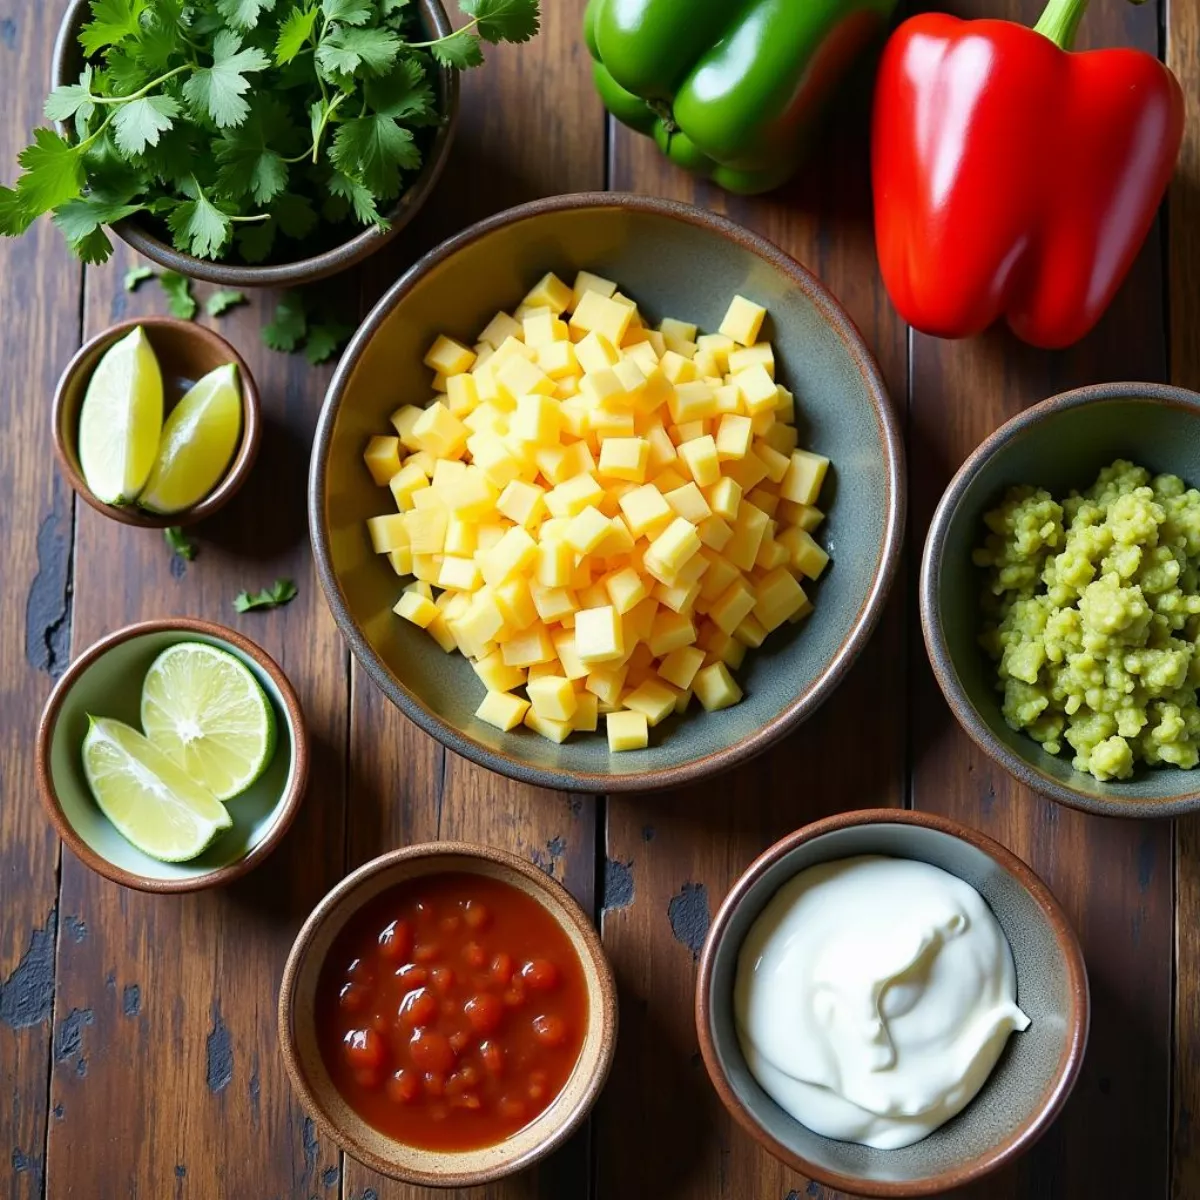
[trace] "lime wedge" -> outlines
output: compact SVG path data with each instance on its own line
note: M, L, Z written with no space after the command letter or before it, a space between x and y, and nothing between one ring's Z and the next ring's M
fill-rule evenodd
M127 504L136 499L148 479L158 451L163 419L163 384L159 364L143 330L140 326L104 353L91 377L81 408L78 437L80 465L88 488L102 503Z
M156 461L139 499L140 506L152 512L167 514L181 511L194 505L208 495L224 476L238 444L241 433L242 403L235 364L228 364L212 371L193 386L170 413L164 425Z
M223 805L144 736L120 721L92 717L82 752L85 775L98 806L113 825L134 846L151 857L164 862L184 862L199 856L232 821Z
M146 735L190 776L220 800L229 800L245 791L261 775L271 761L276 745L276 722L272 706L251 671L232 654L204 643L178 643L161 653L147 672L142 691L141 718Z

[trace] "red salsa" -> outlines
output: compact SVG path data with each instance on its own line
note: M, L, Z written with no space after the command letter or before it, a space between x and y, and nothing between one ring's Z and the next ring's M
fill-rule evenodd
M352 918L334 942L322 967L316 998L317 1031L323 1060L338 1091L360 1117L385 1135L430 1150L467 1150L497 1144L542 1113L563 1089L579 1057L588 1021L588 996L582 967L569 938L542 904L510 884L473 873L445 873L414 878L379 895Z

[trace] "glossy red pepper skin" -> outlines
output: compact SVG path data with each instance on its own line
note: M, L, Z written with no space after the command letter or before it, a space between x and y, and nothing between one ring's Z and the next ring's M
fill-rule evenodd
M1004 317L1019 338L1043 348L1062 348L1082 338L1098 321L1136 257L1169 182L1181 143L1184 118L1183 93L1173 75L1151 55L1125 48L1070 53L1036 30L1000 20L963 21L940 13L912 17L897 29L885 49L877 82L873 119L872 167L877 245L884 283L900 315L922 332L944 337L969 337Z

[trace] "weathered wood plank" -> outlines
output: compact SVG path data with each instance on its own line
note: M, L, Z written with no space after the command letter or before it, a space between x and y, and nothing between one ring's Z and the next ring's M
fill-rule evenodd
M0 929L0 1194L32 1200L42 1194L48 1110L46 1084L51 1048L51 1007L54 987L58 842L38 802L33 769L36 718L54 677L65 668L70 627L69 601L73 497L54 466L49 415L57 374L78 346L82 274L47 221L21 240L0 245L0 534L4 604L0 608L0 888L4 917ZM17 0L0 0L0 69L6 113L0 128L0 179L7 183L17 174L16 155L41 117L58 6L32 6Z
M276 853L252 875L228 889L183 897L154 897L116 888L64 855L61 912L76 923L61 938L50 1102L62 1115L50 1125L48 1195L71 1195L84 1179L98 1196L337 1195L339 1155L293 1100L277 1049L275 1002L284 957L303 918L343 872L347 657L311 570L304 507L307 453L327 372L263 348L258 330L271 311L271 297L260 296L215 324L244 353L260 385L267 422L261 457L245 489L224 511L196 531L200 554L187 567L173 559L160 534L120 526L89 510L78 521L73 649L76 653L102 635L136 618L199 615L237 627L275 656L299 690L314 750L307 799L294 827ZM125 315L164 309L162 292L146 283L134 297L121 291L121 276L132 257L123 250L109 267L88 273L85 310L88 334ZM269 584L277 575L295 578L300 596L285 609L239 616L232 607L236 592Z
M1176 822L1175 975L1173 1105L1171 1195L1178 1200L1200 1195L1200 934L1195 915L1200 912L1200 818L1190 817ZM1200 131L1190 111L1181 158L1168 203L1169 221L1168 290L1169 316L1169 358L1172 382L1200 390ZM1167 63L1179 78L1190 106L1200 91L1200 9L1194 4L1167 5Z
M903 804L906 736L904 705L880 703L878 698L903 696L906 646L904 581L900 580L878 633L838 692L812 721L768 754L730 776L675 794L608 797L602 929L621 989L622 1042L597 1118L599 1195L606 1197L675 1197L702 1200L819 1195L804 1180L783 1168L725 1115L704 1073L693 1028L695 960L712 915L735 878L769 843L813 819L848 808ZM732 198L662 162L651 143L613 126L611 187L674 197L714 209L765 235L815 271L845 304L880 360L895 403L902 412L906 393L905 329L886 304L874 264L866 188L865 111L849 111L800 180L777 195L752 199ZM862 713L871 712L871 753L862 753Z
M1171 906L1171 837L1169 825L1094 819L1057 806L1019 787L974 747L949 714L922 656L915 653L910 696L915 718L912 794L915 806L941 812L984 830L1028 860L1061 899L1083 941L1092 987L1093 1019L1088 1053L1075 1095L1047 1137L1015 1167L971 1191L972 1196L1089 1198L1097 1195L1164 1195L1168 1160ZM1100 329L1070 351L1054 354L1033 350L998 330L966 342L945 342L913 335L911 429L912 539L919 546L942 489L966 455L1003 420L1054 392L1103 379L1159 379L1165 376L1160 235L1156 230ZM1093 6L1081 28L1080 48L1124 43L1157 52L1155 7ZM963 0L952 7L963 16L1004 16L1033 23L1041 7L1035 0L992 3ZM1100 1153L1097 1148L1120 1144L1121 1154Z
M451 164L429 207L394 249L364 270L364 302L369 305L417 255L439 240L492 212L538 196L601 188L604 181L604 120L579 55L587 55L577 40L583 0L543 4L543 32L528 45L490 50L485 67L464 77L461 123ZM413 841L460 838L504 847L533 860L568 887L589 912L593 906L596 817L595 799L540 791L503 779L449 753L401 716L358 667L354 668L351 712L348 868L387 850ZM586 1197L590 1174L588 1133L586 1129L541 1167L481 1193L496 1199ZM415 1200L444 1194L397 1184L346 1158L345 1193L349 1200Z

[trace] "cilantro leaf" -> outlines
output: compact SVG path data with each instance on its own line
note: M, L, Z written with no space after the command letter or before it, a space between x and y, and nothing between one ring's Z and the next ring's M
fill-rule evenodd
M335 166L345 173L360 178L369 190L379 197L389 200L400 193L400 169L415 169L421 162L411 131L401 126L391 116L375 115L349 120L338 127L330 151L330 157Z
M133 267L126 271L123 281L124 290L131 293L136 291L141 283L155 276L155 271L147 266L142 265Z
M242 613L258 609L269 609L285 605L297 596L299 590L291 579L281 578L276 580L272 586L256 593L243 591L235 597L234 606L237 612Z
M263 262L268 258L273 247L278 227L274 218L266 221L242 225L237 234L237 245L239 254L246 262L254 264Z
M296 6L281 25L274 52L276 65L282 66L294 60L300 53L312 36L319 10L315 5L304 8Z
M271 215L281 231L290 238L301 240L311 232L318 222L318 215L307 198L296 193L283 193L276 198L270 209Z
M205 312L212 317L220 317L233 308L247 303L247 298L243 292L236 290L219 290L212 293L205 303Z
M327 187L332 196L346 201L352 206L356 216L362 224L381 224L383 220L371 192L363 183L340 171L335 171L328 180Z
M232 225L229 215L217 208L202 192L198 192L196 198L177 204L168 215L167 222L177 247L198 258L216 258L232 236Z
M131 156L142 154L147 146L157 146L162 134L172 129L174 119L180 112L179 102L167 95L149 95L120 106L113 118L114 135L117 146Z
M291 124L286 107L273 96L259 96L254 100L249 118L238 128L225 131L216 142L216 156L220 165L217 177L218 191L233 198L251 195L259 205L266 204L287 187L290 169L283 156L297 141L297 129Z
M163 271L159 278L160 284L167 296L169 313L180 320L192 320L197 312L197 303L191 292L191 280L173 271Z
M396 60L402 45L400 38L393 32L380 28L341 28L326 35L316 52L317 62L326 78L353 75L361 69L369 74L380 75L386 73Z
M386 19L397 15L407 8L410 0L381 0L381 14Z
M195 558L197 551L197 545L185 535L180 527L175 526L164 528L164 539L174 555L186 561L191 561Z
M370 0L322 0L322 10L327 21L359 26L367 24L373 15Z
M368 106L379 115L387 116L418 126L437 122L438 117L434 92L425 78L425 69L421 62L413 58L399 60L391 73L383 79L368 81L366 88Z
M310 325L304 349L306 358L310 365L315 366L325 362L332 357L345 345L353 331L353 326L333 319Z
M464 27L451 36L431 43L428 49L443 66L459 69L468 69L482 64L483 60L480 38Z
M255 47L243 49L240 36L229 30L223 30L215 36L213 51L213 66L196 70L183 85L183 94L198 114L206 114L221 128L240 125L247 117L250 107L244 96L251 86L245 75L269 68L270 60L263 51Z
M503 41L521 43L533 38L539 32L539 14L537 0L460 0L459 8L466 15L475 19L478 35L487 42L496 43Z
M307 334L308 326L306 307L302 296L295 292L287 292L280 298L273 319L262 330L263 341L270 348L277 351L288 352L294 351Z
M0 186L0 234L7 236L18 236L25 232L36 216L25 208L16 189Z
M147 7L147 0L91 0L92 19L82 26L78 41L89 58L106 47L118 44L128 38L136 37L141 32L141 18Z
M99 264L107 261L112 252L112 245L100 227L126 218L142 210L144 206L137 204L112 204L91 195L69 201L55 210L53 221L77 256L86 264Z
M55 132L40 127L34 130L34 143L19 153L18 162L25 172L18 181L17 194L21 208L33 218L81 195L85 180L81 149L69 144Z
M217 0L217 9L231 26L242 31L254 29L258 24L262 11L271 12L277 0Z
M93 115L95 106L91 98L91 87L93 72L91 65L86 65L80 75L78 83L60 86L51 92L44 105L44 112L47 119L53 121L66 121L77 115L86 122Z

